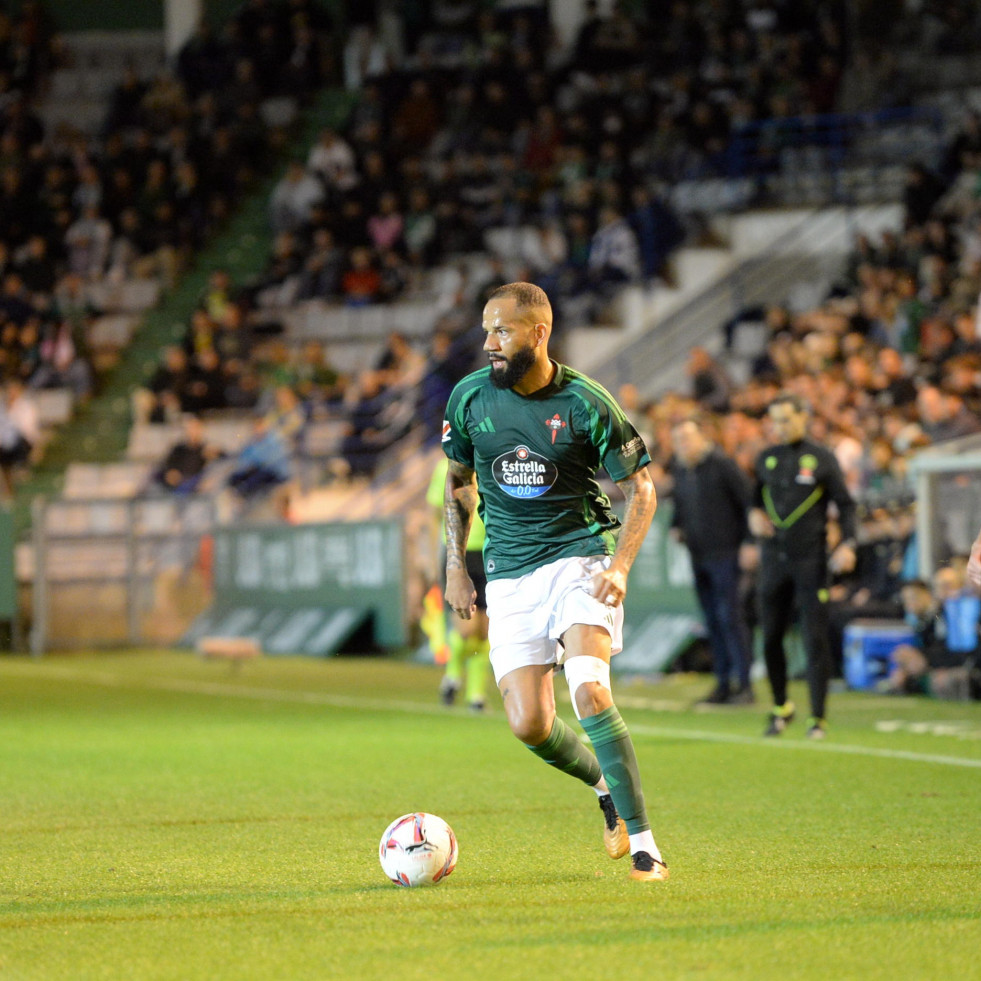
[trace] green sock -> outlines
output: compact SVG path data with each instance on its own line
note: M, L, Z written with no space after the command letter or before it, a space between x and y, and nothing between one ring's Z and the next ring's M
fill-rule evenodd
M452 630L447 637L447 641L449 649L449 658L445 667L445 677L457 684L463 679L463 671L465 648L465 640L456 630Z
M623 819L630 834L637 834L650 828L646 813L636 757L629 733L616 707L611 707L593 716L581 719L581 725L590 739L617 811Z
M466 699L469 704L485 702L485 693L489 664L489 640L476 637L468 638L466 645L467 658L466 663Z
M551 731L545 742L537 746L527 746L531 751L550 765L581 780L592 787L599 782L603 774L597 759L582 742L574 731L567 726L560 718L555 717Z

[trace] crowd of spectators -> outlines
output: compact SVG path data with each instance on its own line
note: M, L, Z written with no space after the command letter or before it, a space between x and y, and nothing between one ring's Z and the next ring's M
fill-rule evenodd
M807 81L823 57L841 58L841 9L833 2L710 5L674 4L667 32L638 5L612 4L608 11L587 0L584 20L572 45L559 46L543 6L500 7L463 0L398 11L402 49L378 32L369 16L351 26L341 60L344 80L355 99L344 125L325 129L307 155L289 163L268 204L273 245L263 275L236 291L249 316L255 307L278 309L312 298L350 307L388 303L410 295L427 283L427 273L466 254L498 252L500 277L533 279L547 289L557 308L559 330L571 319L595 320L623 284L671 280L669 257L686 230L661 193L666 181L718 171L730 129L744 120L773 114L775 93L782 92L782 111L798 113L814 106ZM440 319L435 337L425 340L428 368L421 403L405 397L404 386L374 391L371 373L355 380L339 407L348 424L343 459L353 472L370 472L378 451L406 432L412 412L432 423L447 385L470 365L465 329L472 325L484 284L466 281L455 290L467 308ZM258 392L256 384L238 384L257 370L256 364L219 356L218 371L226 374L230 405Z
M653 457L656 481L666 497L671 491L672 426L694 411L704 416L717 444L750 475L759 452L773 440L767 428L766 408L776 393L789 390L803 396L814 409L813 436L833 448L861 515L857 571L837 581L832 591L836 647L840 658L843 626L853 617L902 617L902 585L917 577L913 488L908 469L913 451L981 431L981 237L981 129L977 115L971 112L951 141L939 172L911 166L903 228L873 236L859 235L841 279L817 308L794 312L783 306L746 310L725 326L725 342L717 358L700 346L689 351L685 386L646 405L632 388L621 393L625 406L639 420ZM761 347L749 360L749 378L738 385L733 379L731 351L738 332L751 322L764 329ZM947 541L941 558L957 563L957 548Z
M87 399L99 383L88 342L101 297L131 280L153 278L165 289L173 285L180 270L272 162L285 136L279 122L287 108L308 102L318 84L330 75L334 46L330 21L315 0L247 0L218 36L204 22L170 69L148 78L132 65L111 97L100 133L90 136L67 124L48 133L35 107L53 68L71 63L40 1L26 0L12 16L0 10L0 379L16 379L32 388L67 387L79 401ZM202 377L208 374L207 357L191 351L191 362ZM280 104L278 120L266 110L276 99ZM203 390L202 404L212 396Z

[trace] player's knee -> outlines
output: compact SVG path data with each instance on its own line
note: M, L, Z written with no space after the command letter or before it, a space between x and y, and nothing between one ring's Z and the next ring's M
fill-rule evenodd
M551 732L552 719L537 711L528 711L517 708L507 709L508 722L512 732L521 742L528 746L539 746L547 740Z
M573 707L578 719L587 718L608 708L612 702L609 663L601 658L585 655L579 655L567 659L564 664L564 670L572 701Z

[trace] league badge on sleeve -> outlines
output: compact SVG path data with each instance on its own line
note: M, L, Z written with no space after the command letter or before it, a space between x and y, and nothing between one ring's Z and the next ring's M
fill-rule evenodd
M451 431L451 427L449 421L444 419L442 425L442 433L441 442L445 443L450 440Z

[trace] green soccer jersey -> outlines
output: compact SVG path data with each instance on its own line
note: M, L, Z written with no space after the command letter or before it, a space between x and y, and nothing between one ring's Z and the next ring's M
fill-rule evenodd
M615 482L626 478L651 462L644 443L612 396L591 379L563 365L557 365L554 379L548 386L528 396L492 385L489 367L474 372L456 385L449 399L442 438L446 456L476 471L479 495L478 510L486 529L484 561L488 579L519 577L549 562L568 557L613 554L619 521L594 476L602 466Z

